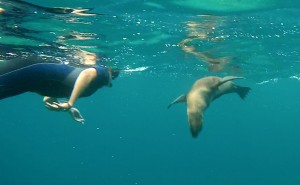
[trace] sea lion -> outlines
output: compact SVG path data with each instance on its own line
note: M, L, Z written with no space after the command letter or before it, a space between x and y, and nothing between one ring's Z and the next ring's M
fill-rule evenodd
M237 93L243 100L252 88L244 87L234 84L231 80L239 79L243 79L243 77L229 76L222 78L214 76L209 76L197 80L187 94L181 95L168 105L168 109L174 104L183 102L187 102L187 110L188 120L190 127L191 133L193 137L197 137L202 128L203 120L203 112L207 109L211 102L225 94L232 93Z

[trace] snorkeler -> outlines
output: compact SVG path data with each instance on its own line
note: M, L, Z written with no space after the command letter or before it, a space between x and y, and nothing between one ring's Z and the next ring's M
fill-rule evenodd
M8 67L9 70L0 75L0 100L6 98L18 95L27 92L33 92L45 96L44 99L45 106L50 110L55 111L68 111L76 121L83 123L84 121L78 109L73 107L77 99L83 97L87 97L95 93L100 88L105 86L112 87L112 82L119 74L119 70L116 70L99 65L95 65L87 67L75 67L64 64L50 63L29 63L29 65L25 66L24 65L20 68L12 70L12 67ZM59 102L57 98L69 98L68 101L63 102ZM10 64L10 60L3 63ZM1 63L1 67L6 64Z

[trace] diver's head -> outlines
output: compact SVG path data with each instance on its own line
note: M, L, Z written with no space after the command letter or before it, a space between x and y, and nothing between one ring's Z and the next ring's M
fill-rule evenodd
M110 76L109 81L107 86L110 87L112 87L112 80L113 80L119 76L120 70L118 69L112 68L108 68L109 76Z
M120 70L115 68L109 68L110 76L111 74L111 79L113 80L119 76Z

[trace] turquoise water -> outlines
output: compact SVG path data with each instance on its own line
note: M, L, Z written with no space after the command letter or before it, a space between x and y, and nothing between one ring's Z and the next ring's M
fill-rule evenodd
M205 7L199 1L143 1L125 0L117 2L105 1L56 1L37 2L32 0L29 2L46 7L82 7L95 8L89 13L97 13L102 15L84 17L68 14L53 14L35 7L12 1L4 1L0 6L15 13L1 16L0 61L23 57L33 54L64 62L79 63L79 59L73 57L82 50L95 53L99 56L99 63L120 68L124 71L114 82L112 88L103 88L91 97L79 100L76 104L86 120L86 125L81 125L72 121L66 113L50 112L43 107L42 97L28 93L15 97L1 100L0 159L0 183L7 185L17 185L21 184L40 185L56 184L91 185L101 184L106 185L157 184L190 185L194 184L213 185L227 184L236 185L295 185L300 183L299 171L300 141L299 109L300 101L299 93L300 43L299 3L288 1L283 4L276 1L261 1L250 6L249 1L231 1L231 6L220 4L221 1L209 1ZM175 98L189 89L195 80L208 75L238 75L246 78L235 83L251 87L252 91L244 101L234 94L227 95L215 101L206 111L204 117L204 127L197 139L192 138L188 126L185 104L178 104L168 110L167 105Z

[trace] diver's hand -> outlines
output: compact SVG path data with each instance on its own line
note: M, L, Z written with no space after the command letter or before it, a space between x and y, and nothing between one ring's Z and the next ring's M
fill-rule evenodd
M45 102L46 109L47 107L49 110L58 111L67 111L72 107L70 103L68 102L58 103L60 102L54 102L48 103L50 102Z
M72 107L72 109L71 107L68 111L73 119L78 122L82 124L84 124L85 121L80 112L77 108Z
M45 96L43 100L44 103L46 108L52 111L58 111L57 108L58 107L54 105L54 102L60 102L56 99L58 98L56 98Z

